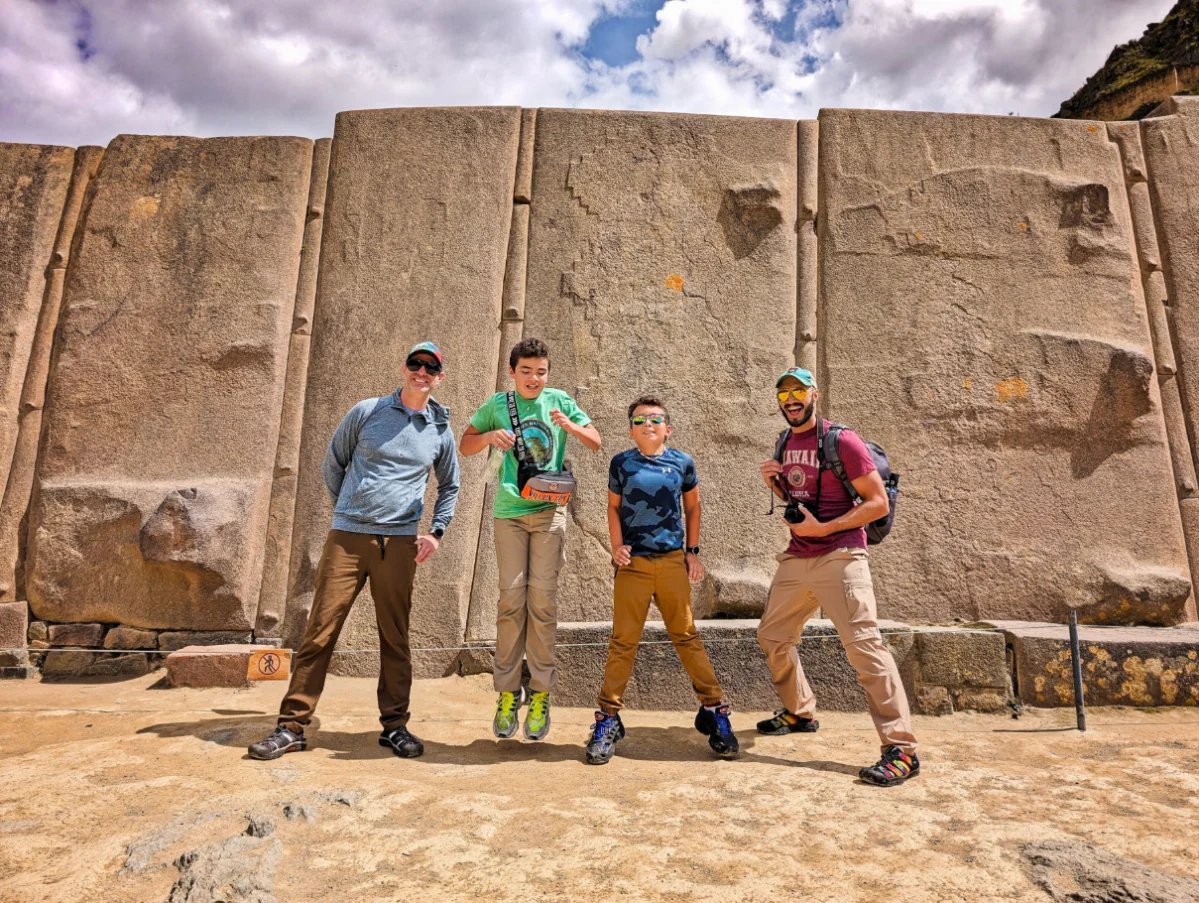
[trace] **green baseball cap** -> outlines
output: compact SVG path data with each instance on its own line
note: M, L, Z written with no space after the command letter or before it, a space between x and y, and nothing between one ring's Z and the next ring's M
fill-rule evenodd
M782 381L789 377L794 378L806 387L814 387L816 384L815 376L807 369L800 367L792 367L787 370L780 376L776 382L776 389L781 386Z

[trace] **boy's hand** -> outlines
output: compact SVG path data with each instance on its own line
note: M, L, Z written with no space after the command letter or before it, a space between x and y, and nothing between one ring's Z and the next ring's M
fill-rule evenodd
M614 564L618 566L625 566L629 564L631 560L631 545L620 545L615 550L612 557Z
M556 426L564 430L569 434L574 435L576 425L560 410L555 408L550 413L551 422Z
M415 558L416 563L420 564L428 560L439 547L440 542L434 535L419 535L416 540L417 552Z
M514 435L511 431L504 429L499 429L488 432L485 436L487 443L502 451L513 448L515 442Z
M775 459L770 459L760 464L760 472L767 486L773 490L776 486L776 479L782 475L783 471L782 465Z
M705 573L703 566L697 554L687 553L685 559L689 580L693 583L698 583L704 579Z

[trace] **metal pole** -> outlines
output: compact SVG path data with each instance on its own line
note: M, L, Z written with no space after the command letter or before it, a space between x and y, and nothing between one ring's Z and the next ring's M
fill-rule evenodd
M1071 609L1069 613L1069 635L1072 664L1077 727L1079 731L1086 732L1086 718L1084 704L1084 692L1076 610Z

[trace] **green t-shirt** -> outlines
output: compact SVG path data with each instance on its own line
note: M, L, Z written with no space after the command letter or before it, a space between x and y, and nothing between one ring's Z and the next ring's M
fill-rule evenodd
M562 390L546 387L536 399L527 400L517 394L516 399L526 450L531 460L543 471L556 471L562 469L567 435L564 430L551 424L550 411L559 409L574 423L584 427L592 421L568 394ZM521 497L517 483L518 468L514 451L509 449L503 456L498 490L493 503L493 517L504 519L517 517L555 506L551 503L527 500ZM481 433L499 429L512 430L505 393L497 393L489 398L472 416L469 424Z

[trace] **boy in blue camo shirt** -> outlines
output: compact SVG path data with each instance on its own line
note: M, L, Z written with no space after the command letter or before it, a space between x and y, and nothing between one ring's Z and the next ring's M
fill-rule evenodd
M656 600L669 636L701 702L694 727L709 738L709 746L722 757L735 757L740 753L722 691L695 626L690 603L690 582L703 580L704 571L699 559L700 508L698 479L692 457L665 444L672 432L664 404L658 397L642 396L629 406L630 436L637 446L615 456L610 463L608 519L613 561L616 566L612 636L593 731L586 748L586 761L591 764L605 764L613 757L616 743L626 735L619 713L652 598Z

